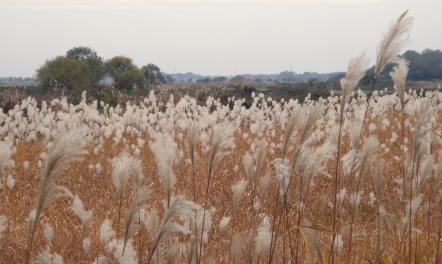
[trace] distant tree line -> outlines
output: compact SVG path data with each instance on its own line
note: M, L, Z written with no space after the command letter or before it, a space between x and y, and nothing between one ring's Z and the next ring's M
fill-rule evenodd
M98 98L102 97L106 93L115 90L123 92L142 91L149 89L152 85L163 84L167 82L168 78L163 74L158 66L150 63L140 68L136 66L130 58L122 56L116 56L108 60L104 61L95 51L88 47L75 47L67 51L66 56L60 56L48 61L37 70L37 76L41 89L46 92L62 89L72 96L78 98L83 91L87 91Z
M427 81L442 80L442 50L433 50L427 49L420 53L413 50L409 50L402 54L401 57L406 59L409 64L409 72L406 80L413 81ZM380 76L379 79L384 82L392 82L391 77L389 73L392 71L395 64L387 64ZM371 67L367 72L366 76L362 81L363 85L369 83L374 71L374 67Z

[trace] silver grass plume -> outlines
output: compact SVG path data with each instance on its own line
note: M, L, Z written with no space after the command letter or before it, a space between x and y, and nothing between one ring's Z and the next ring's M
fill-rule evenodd
M247 188L248 182L247 180L242 179L232 186L231 188L233 195L233 215L235 215L238 208L242 199L242 197L246 188Z
M408 9L393 23L381 42L377 52L377 59L375 67L375 77L381 73L384 68L386 64L394 62L395 58L399 53L406 42L406 37L404 40L404 36L410 31L412 24L412 18L408 14Z
M412 229L412 224L414 217L414 215L416 211L420 206L423 200L423 195L421 194L418 195L413 197L413 198L407 205L406 214L402 219L402 226L403 230L410 229Z
M206 207L209 196L210 186L213 170L215 166L221 159L226 153L229 148L234 148L235 145L233 135L235 131L234 127L226 123L219 123L221 124L214 125L211 130L210 137L208 152L208 157L207 180L204 201L203 208L203 218L199 243L201 247L200 251L197 258L197 263L199 263L201 258L203 241L204 232L206 216Z
M100 226L99 232L99 236L101 244L104 246L105 246L112 240L115 235L115 233L112 228L112 221L108 219L105 219Z
M159 228L160 222L160 218L158 212L156 208L153 208L148 211L144 210L144 208L141 208L141 220L147 230L148 230L149 238L152 242L156 239L156 233Z
M322 108L319 104L315 104L317 105L310 106L309 113L307 117L302 124L300 133L299 138L295 144L295 149L290 159L288 174L288 178L289 180L286 186L284 186L286 190L284 194L285 198L287 198L287 191L290 186L294 169L296 167L301 153L307 140L312 133L316 127L316 122L320 119L322 112Z
M164 133L155 135L155 141L151 145L151 149L154 154L157 166L158 166L158 172L161 179L162 184L167 196L167 205L170 206L170 202L173 192L174 187L176 183L176 176L173 170L173 165L177 162L178 158L177 151L177 145L171 135L167 133Z
M111 160L112 170L112 180L115 187L117 191L118 198L120 202L123 198L125 189L131 176L136 179L138 171L136 169L138 165L139 161L134 158L129 156L128 152L123 152L117 157L116 157Z
M75 195L73 199L73 202L71 208L75 215L76 215L80 218L82 223L82 227L81 240L83 241L84 236L86 233L88 227L93 215L93 211L91 210L85 210L82 201L78 196L79 195Z
M384 175L385 161L379 157L372 168L373 183L375 192L376 198L378 200L378 204L381 201L382 193L383 177Z
M124 192L128 183L128 182L131 177L138 181L140 177L138 168L142 165L140 165L140 161L134 158L129 156L128 152L124 152L119 155L111 160L112 170L112 180L115 187L117 191L118 201L118 208L117 231L117 237L120 232L121 209L124 196Z
M161 242L169 233L176 232L186 233L189 231L182 226L178 224L173 222L174 219L178 218L190 213L191 209L195 208L195 204L192 202L185 199L181 197L177 197L172 199L170 206L167 209L166 213L157 233L156 238L154 242L154 246L150 253L150 256L148 262L149 263L151 262L152 258Z
M61 197L66 197L64 196L72 197L72 194L65 187L57 185L55 182L55 177L65 171L70 163L81 160L80 156L88 153L82 149L86 143L84 139L84 133L80 130L74 130L58 137L53 143L49 144L47 157L45 163L44 169L41 178L40 189L36 208L32 218L30 220L30 233L29 233L27 258L26 263L29 263L30 252L32 247L32 243L38 221L42 211L53 201Z
M0 215L0 240L3 236L2 233L7 229L8 223L8 218L4 215Z
M255 238L255 252L258 263L261 258L265 253L267 251L270 249L272 239L272 235L270 219L266 214L257 230L257 234Z
M186 136L186 144L188 149L192 167L192 182L193 200L197 199L196 198L196 194L195 169L195 162L196 146L200 135L199 134L200 130L196 123L193 123L188 132Z
M426 101L423 101L420 109L419 118L417 122L416 127L414 138L413 147L413 159L416 159L416 157L420 151L423 143L424 138L426 131L426 126L430 120L431 115L430 117L431 110L430 108L431 104L428 100L424 100Z
M209 155L208 174L209 179L212 173L212 172L215 165L221 158L225 153L226 149L234 147L234 143L232 135L234 131L233 127L226 124L221 124L213 127L210 136L210 141L209 150L208 157Z
M50 248L48 245L44 250L40 251L33 261L33 263L38 264L63 264L64 262L62 256L56 253L51 253Z
M177 259L179 252L180 248L180 244L175 240L173 240L171 246L167 248L167 251L165 257L165 263L168 264L173 264L177 263Z
M231 217L227 217L225 216L220 220L219 225L219 231L223 231L228 224L230 223Z
M310 246L314 248L319 263L325 263L324 261L324 257L320 240L317 236L315 230L307 226L311 226L311 222L305 218L304 223L302 230L303 236L306 243L309 248Z
M342 120L345 107L346 103L347 104L351 94L365 74L367 65L368 64L367 59L364 53L357 57L351 60L346 73L345 78L341 79L340 83L342 91L342 95L340 105L340 120Z
M289 144L293 136L296 131L297 125L302 117L302 112L300 111L295 111L290 114L288 122L286 126L284 134L283 147L283 159L284 159L287 153L289 148Z
M124 239L123 250L123 255L127 244L129 240L139 229L139 224L135 221L139 216L142 203L148 199L152 190L146 185L143 186L137 185L134 197L128 210L125 221Z
M199 130L200 132L198 125L195 123L193 123L188 132L186 136L186 143L189 153L191 162L193 167L195 166L195 148L199 138Z
M16 164L15 163L11 158L12 154L14 154L16 150L12 145L12 143L2 142L0 140L0 182L4 176L4 169L7 167L12 167Z
M394 82L394 85L400 101L402 109L404 109L404 97L406 85L406 81L408 73L408 63L405 59L401 58L400 58L396 61L397 65L398 66L395 66L393 70L390 74L391 77Z
M316 105L310 107L308 116L307 117L302 128L299 140L300 145L304 144L308 138L314 130L317 122L320 118L323 112L320 104L316 104Z
M359 168L359 178L361 178L365 173L368 170L370 161L374 158L377 151L378 150L379 142L375 137L371 136L364 140L364 144L361 151L357 156L358 156L357 165Z

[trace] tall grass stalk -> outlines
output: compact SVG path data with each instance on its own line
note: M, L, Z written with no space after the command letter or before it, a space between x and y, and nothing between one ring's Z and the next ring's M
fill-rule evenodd
M62 197L73 197L68 189L55 183L55 177L64 172L67 168L67 166L73 162L81 160L80 156L87 153L82 149L86 143L83 132L78 130L73 130L59 137L54 142L49 144L48 148L48 152L41 180L37 204L36 209L33 210L30 215L30 227L26 255L26 259L25 263L29 264L35 232L42 212L46 208L55 200Z
M217 163L220 159L225 149L233 145L231 134L233 131L231 127L221 126L213 127L210 136L210 143L208 157L207 181L205 191L205 195L203 203L203 217L200 238L200 251L197 258L197 263L199 264L201 261L203 246L203 240L205 221L207 203L208 203L210 187L214 168Z
M342 93L340 104L339 115L339 126L337 146L336 157L336 165L334 177L333 205L333 210L332 229L333 231L331 243L329 256L328 260L334 263L334 246L336 237L337 225L337 211L338 209L337 196L339 188L340 163L341 159L341 148L342 132L342 128L344 121L344 113L347 102L348 103L350 96L352 92L359 82L364 76L367 62L365 54L363 54L356 58L351 60L345 77L340 81L341 85Z
M369 137L365 142L364 146L358 158L359 168L359 173L357 177L356 190L352 203L353 208L351 216L350 228L349 237L349 242L347 258L349 261L351 258L352 245L353 237L353 228L355 219L357 215L358 205L358 200L359 192L363 177L367 172L372 158L375 156L379 142L374 137Z
M196 192L195 167L196 145L198 141L199 137L199 129L198 127L194 122L187 133L186 140L186 145L188 149L191 162L192 170L192 179L193 201L196 201L196 196L197 190Z

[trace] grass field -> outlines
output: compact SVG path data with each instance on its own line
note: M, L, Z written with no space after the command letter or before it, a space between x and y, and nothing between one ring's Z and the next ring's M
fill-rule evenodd
M38 205L39 192L46 190L48 201L37 221L30 256L37 262L38 257L61 256L66 263L104 261L104 257L123 263L146 263L153 254L152 261L165 262L169 257L181 263L191 258L225 263L234 258L240 263L248 260L267 262L271 253L275 262L287 262L291 259L318 261L329 256L332 235L338 129L338 98L300 103L292 101L283 104L257 95L251 108L246 109L238 102L232 110L213 101L204 106L193 105L192 98L185 98L175 105L170 102L164 112L159 112L153 95L139 105L122 108L104 108L102 112L96 111L96 104L69 105L63 100L53 101L50 108L37 109L30 97L8 115L0 116L1 126L0 133L5 142L1 146L2 167L9 157L16 166L7 166L2 180L0 215L8 217L2 235L0 257L5 263L20 263L25 261L30 229L29 216ZM342 129L341 153L343 170L339 174L336 231L337 240L333 254L339 262L376 261L378 253L394 262L407 263L410 251L417 264L427 260L434 264L440 241L441 215L441 107L442 93L433 93L423 97L416 94L406 95L405 126L402 130L399 98L395 95L377 95L373 96L362 138L359 134L367 104L365 96L353 98L348 107ZM167 222L166 215L177 197L182 197L179 212ZM44 190L40 183L49 174L56 185ZM412 223L406 227L409 199L412 203ZM405 158L400 148L402 131L405 135ZM123 256L122 251L125 236L130 236ZM78 156L82 160L69 162L72 156ZM412 227L412 235L408 237L408 227ZM150 191L139 192L142 186ZM81 210L91 210L91 216ZM415 185L411 194L411 181ZM201 242L201 230L205 233ZM165 235L157 241L163 231Z
M427 92L407 91L408 62L396 57L404 43L411 21L406 12L392 24L379 47L371 90L367 93L355 89L367 70L367 58L362 55L351 60L345 77L340 80L341 90L339 95L313 100L308 95L304 101L272 98L253 93L248 107L244 107L244 99L226 98L226 104L209 96L203 105L194 97L184 95L177 103L173 96L163 101L152 93L146 98L114 107L87 98L84 92L80 104L71 104L65 97L39 103L29 96L6 112L0 111L0 263L307 263L442 263L442 93L436 90ZM391 73L396 93L374 92L378 75L389 62L397 64Z

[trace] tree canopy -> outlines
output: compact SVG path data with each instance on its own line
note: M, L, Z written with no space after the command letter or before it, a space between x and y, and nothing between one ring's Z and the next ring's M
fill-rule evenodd
M42 90L49 93L53 88L65 89L68 94L74 97L79 97L83 91L96 90L99 81L105 73L102 59L98 56L96 52L89 48L85 47L77 47L67 51L66 56L60 56L48 61L37 70L37 78L39 79Z
M117 56L112 58L105 63L106 70L113 77L115 82L115 86L117 89L126 91L131 90L134 88L141 89L145 89L147 81L142 71L134 64L130 58L122 56Z
M154 64L150 63L142 67L141 70L144 74L144 75L151 85L158 84L163 84L167 82L166 78L162 73L159 67Z

